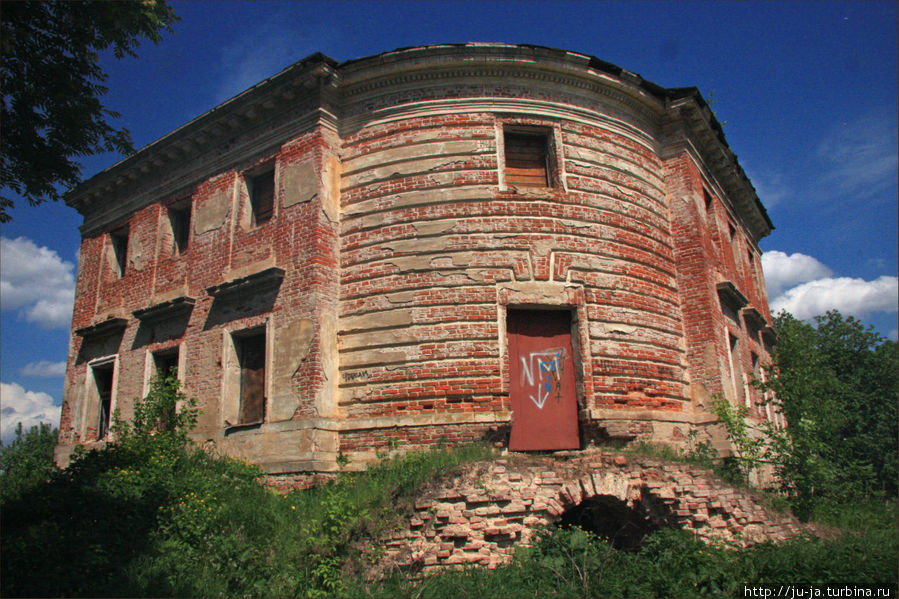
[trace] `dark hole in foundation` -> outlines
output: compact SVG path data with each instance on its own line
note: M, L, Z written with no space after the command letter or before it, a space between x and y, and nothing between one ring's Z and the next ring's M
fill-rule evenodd
M577 526L609 541L615 549L627 551L635 551L640 547L645 538L658 528L646 510L630 508L622 501L614 497L602 496L586 500L564 512L557 526L561 528L572 526Z

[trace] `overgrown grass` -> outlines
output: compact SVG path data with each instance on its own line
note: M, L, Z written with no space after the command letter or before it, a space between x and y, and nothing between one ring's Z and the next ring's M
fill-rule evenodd
M87 454L48 483L3 506L2 596L109 596L274 597L342 595L347 577L360 573L366 564L380 557L376 538L402 519L401 506L409 502L421 485L465 462L490 457L491 449L477 446L421 452L387 460L363 473L343 474L335 482L307 491L297 491L283 495L261 486L257 467L228 458L212 457L194 447L186 447L161 434Z
M411 501L438 476L449 475L461 464L493 457L493 449L481 446L434 450L387 459L363 473L347 473L318 488L281 495L261 485L259 468L247 463L210 455L187 443L185 431L196 417L190 405L176 414L174 406L185 401L173 376L155 385L145 404L138 403L134 423L119 430L119 441L105 450L79 455L67 470L53 472L48 482L26 481L15 495L6 495L2 504L3 558L0 564L0 593L4 596L355 597L730 597L740 595L743 585L767 583L868 583L897 585L897 528L895 500L848 505L819 503L817 515L834 528L830 539L800 538L779 545L761 544L740 552L707 545L680 530L659 530L636 552L617 551L608 542L578 528L546 530L532 547L519 549L512 563L492 571L476 568L422 577L414 572L394 572L382 581L366 581L362 575L382 557L381 536L406 522Z
M49 484L20 500L3 506L3 596L50 596L333 597L736 597L744 584L858 582L896 585L897 529L895 501L851 506L830 506L822 512L829 523L849 529L831 539L800 538L779 545L761 544L741 552L708 545L679 530L658 530L637 552L624 552L581 529L548 529L531 548L520 548L512 563L490 571L478 567L424 577L397 571L382 581L364 581L362 573L382 556L376 540L407 517L405 511L422 487L464 463L491 458L492 450L477 446L417 453L389 459L365 472L343 474L333 482L314 489L282 495L260 486L255 466L174 445L160 434L135 445L123 445L85 456Z
M576 528L546 530L532 548L519 549L512 563L492 571L474 567L459 571L448 571L417 580L396 574L386 580L358 585L349 590L352 597L414 597L418 598L491 597L740 597L746 585L765 584L882 584L897 588L897 541L895 511L881 510L879 518L890 526L859 534L847 533L830 540L802 537L780 544L759 544L743 551L736 551L703 543L684 530L664 529L652 534L638 552L620 551L588 532Z

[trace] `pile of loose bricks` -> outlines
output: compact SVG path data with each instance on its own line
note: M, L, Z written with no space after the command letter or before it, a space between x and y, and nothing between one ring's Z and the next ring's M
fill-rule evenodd
M802 531L799 521L789 515L775 512L762 506L758 497L746 490L735 488L720 481L708 470L694 465L669 462L640 455L626 455L593 450L585 452L559 452L551 456L507 456L503 459L472 464L446 478L420 496L414 505L414 513L404 528L391 534L385 545L387 562L400 567L417 567L426 570L438 567L477 564L492 568L511 559L516 546L529 544L542 526L555 524L567 510L593 498L613 497L645 516L653 527L670 526L683 528L708 541L716 540L737 547L764 541L782 541Z

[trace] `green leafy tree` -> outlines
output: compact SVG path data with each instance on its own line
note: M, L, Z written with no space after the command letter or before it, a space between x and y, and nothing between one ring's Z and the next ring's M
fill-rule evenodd
M773 367L763 387L774 392L778 406L790 424L784 433L770 431L772 453L782 487L794 499L799 516L808 517L816 501L824 497L847 501L873 496L875 492L895 497L897 490L897 406L899 402L896 343L885 339L852 317L843 317L837 310L815 318L815 326L799 321L786 312L778 315L774 323L778 338Z
M99 98L108 91L104 84L108 76L98 64L99 52L111 49L115 57L133 56L141 38L155 42L161 41L161 30L168 30L177 17L164 0L132 0L116 2L90 0L81 2L47 1L3 2L0 12L0 85L2 89L2 113L3 138L0 171L3 187L21 195L32 205L61 198L60 186L72 187L80 181L81 166L74 158L105 152L132 153L133 149L128 129L114 129L107 122L107 118L117 118L119 114L105 108ZM8 222L13 201L4 193L0 200L0 222Z
M114 420L114 430L120 443L133 442L142 443L146 437L158 434L169 435L177 445L185 445L188 441L188 433L195 427L198 415L195 399L187 397L181 389L180 382L177 377L177 371L173 368L167 375L154 377L151 383L148 395L135 401L133 416L129 422L121 419L116 412Z
M725 399L717 399L712 406L714 412L725 429L734 451L733 457L742 482L749 485L752 472L760 465L767 452L768 442L764 431L758 427L751 425L747 419L749 411L745 406L734 407Z
M0 445L0 502L5 503L18 497L49 479L56 469L53 459L53 453L57 440L57 430L45 423L33 426L23 433L23 425L19 423L16 432L16 438L7 446Z

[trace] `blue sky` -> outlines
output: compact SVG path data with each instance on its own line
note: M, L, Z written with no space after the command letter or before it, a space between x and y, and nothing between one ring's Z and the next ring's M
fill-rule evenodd
M140 148L310 53L320 51L342 62L407 46L475 41L539 44L594 55L665 87L697 86L712 102L728 141L755 186L777 229L761 243L772 308L784 307L803 319L835 307L874 326L882 335L897 338L897 204L897 116L899 3L888 2L587 2L437 2L421 2L171 2L181 20L159 45L141 44L137 59L101 58L109 77L105 106L122 114L114 125L127 127ZM16 420L57 422L62 392L81 216L60 203L30 208L20 202L12 213L13 221L0 227L0 369L3 441ZM83 160L86 178L122 158L111 154Z

